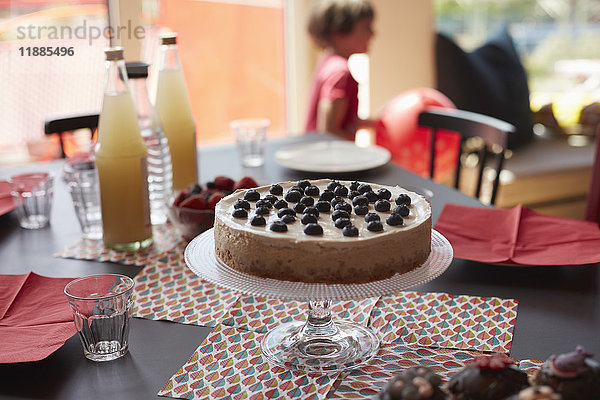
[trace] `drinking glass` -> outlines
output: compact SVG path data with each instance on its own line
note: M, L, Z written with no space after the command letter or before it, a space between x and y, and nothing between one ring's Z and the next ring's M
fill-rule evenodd
M267 130L270 124L270 120L263 118L255 119L241 119L232 121L230 124L231 131L235 138L242 166L247 167L257 167L264 164L264 148Z
M94 361L108 361L116 359L127 353L129 344L128 340L133 302L132 298L134 286L134 281L129 277L117 274L100 274L98 275L91 275L76 279L67 284L64 290L73 312L75 325L82 343L85 357Z
M26 229L37 229L45 227L49 224L51 210L53 197L53 179L48 173L42 172L13 175L9 180L11 188L11 194L16 207L16 211L20 226Z

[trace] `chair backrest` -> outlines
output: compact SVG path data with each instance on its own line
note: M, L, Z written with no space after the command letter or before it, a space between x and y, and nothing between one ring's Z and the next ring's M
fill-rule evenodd
M78 129L90 129L90 139L98 126L99 114L88 114L86 115L81 115L65 117L53 119L46 119L44 127L45 135L58 134L62 158L66 157L64 149L63 133L74 131Z
M598 222L600 227L600 125L598 125L597 133L596 137L594 162L593 164L589 189L587 197L585 219L589 221Z
M515 132L516 128L511 124L495 118L476 113L459 110L430 107L419 114L418 122L419 126L429 127L432 133L430 159L430 176L433 178L435 160L434 156L436 131L443 130L458 132L461 136L461 145L469 138L477 137L481 138L485 145L478 150L479 158L475 196L480 198L483 178L483 172L489 156L493 157L491 167L497 172L492 182L492 190L490 204L494 204L498 189L500 172L503 166L508 138L508 134ZM461 158L459 153L457 160L454 187L459 188L461 166ZM490 147L494 151L489 151Z

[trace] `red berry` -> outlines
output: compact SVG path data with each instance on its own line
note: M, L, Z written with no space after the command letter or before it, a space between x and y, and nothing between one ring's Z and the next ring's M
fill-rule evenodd
M176 197L173 202L173 206L176 207L180 207L181 203L187 198L188 194L186 191L181 191Z
M208 207L208 203L203 194L195 194L197 195L193 195L186 199L181 203L181 208L187 208L199 210L207 209Z
M214 178L214 183L216 188L222 190L226 190L230 191L232 190L235 183L233 179L229 177L225 176L218 176Z
M208 200L208 208L212 210L214 210L216 205L221 199L225 197L226 196L222 193L219 192L212 194L210 198Z
M248 176L244 176L234 184L233 189L233 191L240 189L246 189L253 188L258 186L258 184L253 178Z

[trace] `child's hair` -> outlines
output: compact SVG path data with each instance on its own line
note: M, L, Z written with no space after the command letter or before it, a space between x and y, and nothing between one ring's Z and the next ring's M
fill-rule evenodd
M320 46L325 47L330 44L330 40L333 34L338 33L346 34L351 32L357 22L365 18L374 18L374 10L371 4L368 0L315 0L309 16L308 31L313 38Z

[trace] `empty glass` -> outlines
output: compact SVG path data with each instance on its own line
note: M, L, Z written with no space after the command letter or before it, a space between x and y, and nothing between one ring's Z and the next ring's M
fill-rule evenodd
M108 361L116 359L127 353L133 298L134 281L129 277L117 274L101 274L99 275L92 275L76 279L67 284L64 290L73 311L75 325L82 343L85 357L94 361Z
M11 195L15 203L17 216L21 227L28 229L37 229L45 227L49 224L51 210L53 197L53 179L48 173L42 172L35 172L12 176L9 180L11 188Z
M101 213L99 185L97 171L93 158L88 155L83 155L66 161L64 169L64 177L68 185L71 195L75 211L81 227L83 237L89 239L102 239L102 218Z
M267 130L270 124L270 120L263 118L255 119L241 119L232 121L230 124L231 131L235 138L242 166L247 167L257 167L264 164L264 149Z

